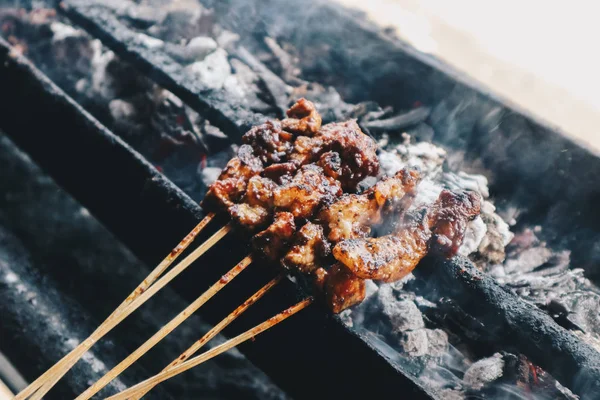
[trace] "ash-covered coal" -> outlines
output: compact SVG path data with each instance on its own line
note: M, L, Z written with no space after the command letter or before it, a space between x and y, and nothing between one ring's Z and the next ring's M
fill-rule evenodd
M391 284L373 284L364 303L344 312L344 321L356 329L377 334L377 340L386 342L385 352L401 366L442 398L502 398L567 399L576 398L549 375L518 355L492 352L505 350L486 348L489 344L485 339L485 327L460 310L453 307L451 302L437 304L423 298L425 291L434 289L425 282L411 275L401 281ZM459 253L470 257L479 267L497 274L515 272L514 279L533 271L536 277L530 277L525 292L520 295L530 301L535 300L530 290L540 297L536 304L543 306L540 299L547 299L548 293L557 292L557 283L547 279L559 279L555 274L562 274L560 284L565 288L583 287L577 284L579 272L570 269L564 253L554 253L550 250L540 251L531 237L524 238L511 232L509 226L497 212L491 200L486 176L453 170L444 150L430 143L413 141L409 134L395 135L384 135L379 142L383 149L380 154L381 165L387 175L407 166L417 166L425 177L419 188L413 207L432 203L443 188L473 190L484 198L481 217L471 222ZM524 242L523 260L514 259L516 253L515 243ZM539 270L543 263L548 270L544 275ZM501 279L509 287L513 281ZM556 265L545 264L555 259ZM588 290L591 296L596 294L595 290ZM541 290L535 290L535 282Z

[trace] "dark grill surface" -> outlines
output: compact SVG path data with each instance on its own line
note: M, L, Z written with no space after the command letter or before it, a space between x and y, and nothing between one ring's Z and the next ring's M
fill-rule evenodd
M427 122L435 132L435 140L471 159L477 159L493 172L492 190L501 200L530 210L519 222L543 225L550 233L548 243L572 250L574 263L584 268L593 280L600 275L595 266L600 254L593 244L600 236L597 207L600 164L596 156L565 139L561 134L497 100L435 60L427 58L369 26L353 13L316 0L297 8L284 1L269 0L250 7L246 1L201 2L214 9L214 18L241 35L243 46L230 52L251 66L271 98L249 102L200 85L174 57L161 49L149 48L136 32L152 22L153 14L132 16L131 10L114 2L65 1L57 9L135 68L177 96L235 142L248 127L267 116L280 116L289 87L257 58L256 37L267 36L290 43L299 48L303 79L323 80L340 92L346 101L361 102L360 108L342 105L325 114L329 120L352 115L375 101L401 109L411 108L417 102L429 105L385 121L400 130ZM62 229L57 219L43 214L49 195L41 196L40 205L30 199L24 208L39 206L38 213L7 213L0 218L0 309L9 322L0 326L0 338L14 353L8 355L29 381L62 356L73 344L66 332L81 339L130 292L147 270L140 262L153 266L204 216L199 206L140 154L96 120L0 38L0 129L44 171L71 195L134 254L121 247L92 217L77 217L78 204L61 191L68 208L57 215L75 221L73 231ZM354 330L316 305L239 349L274 382L235 355L218 359L186 377L178 378L153 394L158 398L192 398L201 394L218 398L355 397L388 398L392 393L407 398L436 398L402 365L373 342L367 333ZM584 399L600 398L600 353L544 313L480 272L469 261L458 258L448 262L428 259L415 275L429 284L420 291L428 300L442 303L449 298L452 304L440 320L470 317L481 325L472 328L478 346L492 345L518 351ZM156 330L181 305L193 299L247 253L247 238L231 234L174 283L169 290L128 320L91 354L111 365ZM189 326L142 359L140 364L107 389L106 394L160 369L208 327L199 319L192 320ZM273 274L255 264L198 313L204 321L215 324ZM303 296L295 284L287 280L224 333L229 336L247 328ZM79 393L105 370L90 357L51 394L59 399ZM66 259L39 256L70 245L79 249ZM58 230L55 240L40 239L54 231L42 229L33 236L24 227L38 223ZM1 137L0 155L15 152L9 139ZM9 174L31 180L32 173L15 168ZM363 125L374 133L387 127L374 121ZM25 282L27 292L14 288L14 276ZM52 320L61 321L60 329L42 330ZM106 248L91 246L96 237L103 238ZM5 184L7 192L25 190L22 186ZM17 207L17 202L7 199L2 208ZM27 190L44 191L44 185L35 185ZM212 151L228 147L221 142ZM92 251L88 260L81 250ZM196 386L198 393L184 389Z

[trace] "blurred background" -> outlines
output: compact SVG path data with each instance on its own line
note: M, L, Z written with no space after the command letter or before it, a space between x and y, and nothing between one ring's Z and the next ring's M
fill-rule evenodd
M421 51L434 55L481 82L495 93L563 130L578 140L600 150L600 136L597 128L600 124L600 77L600 57L595 49L600 30L597 20L600 3L588 0L562 1L528 0L507 0L500 2L473 0L334 0L340 3L365 11L371 19L391 29L404 40Z

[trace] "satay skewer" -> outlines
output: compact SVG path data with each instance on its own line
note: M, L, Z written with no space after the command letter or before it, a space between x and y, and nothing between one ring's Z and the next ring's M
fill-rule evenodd
M54 385L94 344L123 320L184 270L233 229L231 224L227 224L210 237L156 282L146 279L127 298L120 307L116 310L85 340L16 396L14 400L24 400L28 398L35 400L41 399ZM167 262L172 263L175 259L192 241L188 240L174 249L160 265L163 270L160 274L151 274L150 278L156 280L166 269ZM201 228L202 229L215 215L209 214L211 216ZM197 236L196 232L193 237Z
M181 373L201 364L230 349L260 334L307 307L313 302L313 297L308 297L278 314L272 317L260 324L202 354L162 372L116 395L107 398L106 400L118 400L129 399L156 385Z
M167 371L187 360L232 322L267 293L272 288L280 282L284 275L280 274L265 285L245 301L224 319L212 328L200 339L193 344L171 363L164 368L161 372ZM156 385L154 385L145 389L131 399L135 400L140 399L152 389Z
M170 321L126 358L122 361L76 398L76 400L86 400L90 398L104 387L146 353L188 318L239 274L251 264L252 260L251 256L247 256L230 270L226 274Z

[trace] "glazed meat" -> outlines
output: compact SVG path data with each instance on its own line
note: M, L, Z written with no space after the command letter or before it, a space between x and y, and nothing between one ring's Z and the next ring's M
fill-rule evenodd
M360 278L378 280L389 282L400 279L412 271L430 249L446 257L452 257L459 248L465 233L467 222L475 218L480 213L480 200L477 194L465 191L455 192L444 190L430 209L423 209L416 213L412 213L406 216L405 221L395 233L377 238L363 238L346 240L337 244L333 250L334 257L344 265L354 274Z
M325 239L322 227L311 222L308 222L295 234L292 247L282 260L282 265L287 269L299 271L303 273L309 273L314 271L320 267L321 261L330 253L330 247L328 243Z
M268 222L273 206L273 192L277 186L272 180L259 176L254 176L249 179L243 201L238 204L235 204L228 209L232 219L240 225L247 229L252 230L264 225Z
M287 131L302 135L312 136L317 133L321 126L322 120L313 103L301 97L286 113L288 118L284 119L282 123L283 128Z
M377 147L376 143L367 135L362 132L356 121L352 120L340 123L331 123L323 126L319 132L319 137L322 142L322 152L330 151L338 153L341 163L339 170L337 174L344 190L351 191L356 191L357 186L365 177L378 175L379 167L379 161L376 153Z
M279 184L289 183L293 177L298 169L298 166L294 163L288 162L286 163L281 163L273 164L267 167L262 171L261 175Z
M240 200L246 189L248 180L252 177L260 173L263 169L263 165L261 161L253 155L253 149L248 145L242 145L238 152L238 156L230 160L217 179L210 187L204 199L201 204L206 210L215 211L221 209L230 207Z
M397 233L377 238L362 238L345 240L337 244L333 250L334 257L340 262L353 274L362 279L370 279L388 282L399 280L412 271L427 253L431 234L429 229L426 210L422 210L418 217L411 215L407 216L407 221Z
M479 195L473 192L464 191L458 192L443 190L439 196L431 211L430 226L434 233L431 244L431 250L447 258L454 256L462 244L467 224L478 216L481 210L481 199Z
M420 180L420 175L416 170L402 169L392 177L384 178L372 187L360 195L354 194L346 194L330 206L322 210L318 216L318 220L326 226L327 239L333 243L346 239L364 237L369 234L371 225L380 222L381 216L394 210L400 205L406 206L405 196L412 196Z
M330 204L341 195L342 191L339 182L324 175L321 168L311 163L300 168L291 181L275 189L273 196L273 201L274 205L278 211L288 211L292 213L296 219L306 219L312 216L318 207L324 204Z
M267 121L266 123L256 126L251 129L242 137L242 141L246 144L250 145L254 150L254 155L257 157L266 165L273 163L278 163L286 161L288 155L293 148L293 134L282 129L282 124L278 121Z
M357 123L353 120L341 123L332 123L322 126L318 133L313 137L301 136L296 139L290 160L300 165L319 160L324 153L330 153L319 162L329 176L340 181L344 190L349 191L356 191L358 183L368 176L376 176L379 170L379 164L376 152L377 147L375 142L368 136L363 133Z
M290 153L294 151L294 134L301 134L314 135L321 126L321 118L312 103L304 99L301 99L287 111L289 118L282 121L270 121L250 129L243 137L244 145L240 146L237 157L230 160L218 178L210 187L201 205L208 211L216 211L224 209L228 209L241 200L250 178L261 173L264 167L268 167L274 163L283 163L290 157ZM271 179L279 183L279 178L293 174L299 165L296 161L283 167L276 167L269 170L267 177L278 175L277 179Z
M345 309L363 301L366 293L366 285L364 279L359 278L354 275L346 268L339 264L334 264L330 270L325 275L323 289L325 296L325 300L327 304L334 313L339 313Z
M256 252L260 254L268 261L273 262L277 262L285 252L290 241L294 234L296 229L294 221L294 216L288 212L280 212L275 214L273 223L266 229L253 236L252 243L253 247Z

